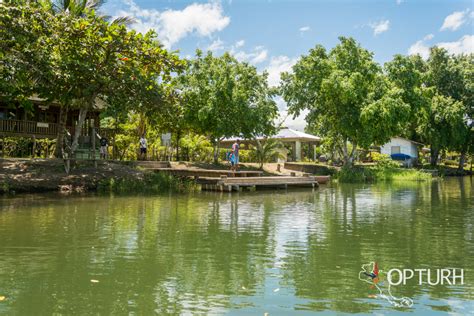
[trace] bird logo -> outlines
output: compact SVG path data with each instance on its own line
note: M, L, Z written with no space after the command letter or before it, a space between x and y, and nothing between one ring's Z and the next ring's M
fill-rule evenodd
M362 269L359 273L359 280L360 280L369 284L371 289L377 289L379 293L378 295L371 294L367 297L372 298L376 298L378 297L386 300L392 305L396 307L411 307L413 304L413 299L406 297L397 297L393 295L391 291L391 286L388 282L388 287L384 285L381 281L381 274L382 270L379 269L377 262L370 262L361 266Z

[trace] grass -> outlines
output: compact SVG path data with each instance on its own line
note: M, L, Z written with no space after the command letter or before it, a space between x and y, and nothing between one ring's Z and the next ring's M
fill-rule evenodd
M171 175L162 173L145 173L143 179L131 178L122 178L118 179L112 178L100 181L98 187L98 191L103 192L125 193L136 192L152 193L173 192L189 192L197 190L198 186L191 180L184 178L175 177Z
M432 179L432 175L415 169L407 169L388 167L366 166L356 166L351 168L343 168L337 172L336 177L337 180L342 183L354 183L384 181L428 181Z

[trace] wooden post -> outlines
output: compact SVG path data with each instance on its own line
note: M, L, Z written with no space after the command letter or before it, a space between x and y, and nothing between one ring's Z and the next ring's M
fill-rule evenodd
M34 134L33 137L33 143L32 152L32 156L33 160L35 158L36 146L36 138Z
M93 123L92 127L92 131L91 135L92 139L91 138L92 146L92 150L94 165L95 168L97 168L96 153L96 145L95 138L96 140L95 127Z

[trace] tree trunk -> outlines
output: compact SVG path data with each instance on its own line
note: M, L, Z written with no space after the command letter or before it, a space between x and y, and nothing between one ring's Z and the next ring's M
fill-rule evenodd
M438 162L438 160L439 150L432 147L430 153L430 164L432 167L436 167Z
M180 138L181 134L180 136L180 131L178 130L176 134L176 161L179 161L180 160L179 151L179 144Z
M464 169L464 165L466 161L466 152L461 152L461 154L459 162L458 169L459 171L463 171Z
M68 111L67 107L60 106L60 110L59 119L59 123L56 142L56 146L55 150L54 155L57 158L63 158L64 148L64 135L65 137L67 119Z
M87 115L88 109L86 108L81 108L79 112L79 115L77 123L75 129L72 143L70 151L71 151L71 155L75 155L74 154L77 149L79 144L78 143L79 138L82 132L83 126Z
M219 158L220 142L220 141L218 138L215 143L214 150L214 164L218 164Z
M349 155L348 146L348 141L347 139L343 141L342 149L343 157L344 164L343 162L344 167L352 167L353 163L354 147L353 148L350 154Z

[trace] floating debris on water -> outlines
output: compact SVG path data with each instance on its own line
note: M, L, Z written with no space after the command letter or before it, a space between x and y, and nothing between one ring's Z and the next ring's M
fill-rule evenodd
M277 288L273 290L273 292L277 292L281 289Z
M90 282L95 283L99 283L99 280L93 279L91 279Z
M0 296L0 302L5 300L7 298L4 296Z

